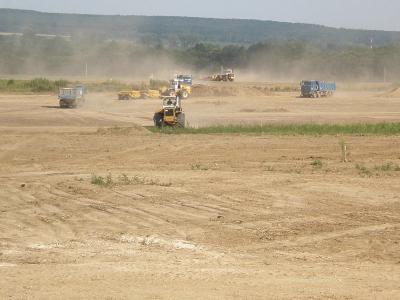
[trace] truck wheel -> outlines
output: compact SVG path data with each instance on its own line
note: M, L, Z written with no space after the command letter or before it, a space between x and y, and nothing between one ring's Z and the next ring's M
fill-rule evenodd
M181 94L181 95L183 99L187 99L189 96L189 95L188 91L184 90L183 90Z
M154 124L157 128L162 128L163 126L163 122L164 122L163 118L163 114L159 113L155 113L153 118Z
M185 128L185 115L184 113L180 113L177 117L177 123L179 128Z

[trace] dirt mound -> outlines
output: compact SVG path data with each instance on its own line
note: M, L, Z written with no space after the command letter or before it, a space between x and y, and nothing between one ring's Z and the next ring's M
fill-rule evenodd
M213 97L248 96L268 96L274 93L267 87L253 86L238 86L232 85L210 86L201 84L193 86L193 97Z
M393 88L387 92L384 93L379 96L381 97L396 98L400 98L400 87L396 87L394 88Z

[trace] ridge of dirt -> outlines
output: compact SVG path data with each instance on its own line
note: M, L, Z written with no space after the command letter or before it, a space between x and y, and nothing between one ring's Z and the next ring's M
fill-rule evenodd
M252 86L240 86L228 83L223 83L219 86L213 85L198 84L193 86L193 97L224 97L245 96L269 96L274 93L267 87L257 86L256 85Z

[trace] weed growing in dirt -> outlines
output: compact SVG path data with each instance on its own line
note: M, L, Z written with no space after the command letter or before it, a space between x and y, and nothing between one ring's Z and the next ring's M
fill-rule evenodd
M278 87L273 87L269 90L272 92L299 92L300 90L300 88L296 86L276 86Z
M91 184L109 188L120 185L152 185L157 186L168 187L172 186L172 182L162 182L157 179L151 179L137 176L129 177L128 175L124 174L118 177L114 180L112 175L108 174L105 178L101 176L93 175L91 180Z
M378 172L400 172L400 165L390 162L380 165L376 166L370 169L363 165L357 164L356 163L356 168L359 172L360 175L369 177L373 175L373 171ZM378 174L380 173L375 173L376 176L380 175Z
M108 174L107 177L103 178L105 177L94 175L92 175L91 182L92 184L104 187L111 187L115 185L114 181L113 183L112 175L110 174Z
M375 166L374 170L379 171L387 172L394 171L399 172L400 170L400 166L396 164L390 162L379 166Z
M206 167L199 164L193 164L192 166L191 164L191 169L193 170L197 170L206 171L210 169Z
M356 168L359 172L360 175L370 177L372 176L372 172L365 166L358 164L356 164Z
M356 124L277 124L247 125L222 125L194 128L195 127L177 128L170 128L168 127L160 129L154 127L150 127L149 130L154 133L173 134L258 134L281 135L312 135L316 136L325 135L400 135L400 123L383 123L371 124L360 123Z
M319 169L323 167L323 164L321 160L314 160L311 164L314 168Z

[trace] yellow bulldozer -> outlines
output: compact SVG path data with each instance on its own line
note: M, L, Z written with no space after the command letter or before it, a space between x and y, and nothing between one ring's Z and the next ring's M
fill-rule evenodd
M163 105L162 109L156 112L153 117L154 125L159 128L167 127L184 128L185 126L185 114L183 111L180 98L177 96L162 96Z

